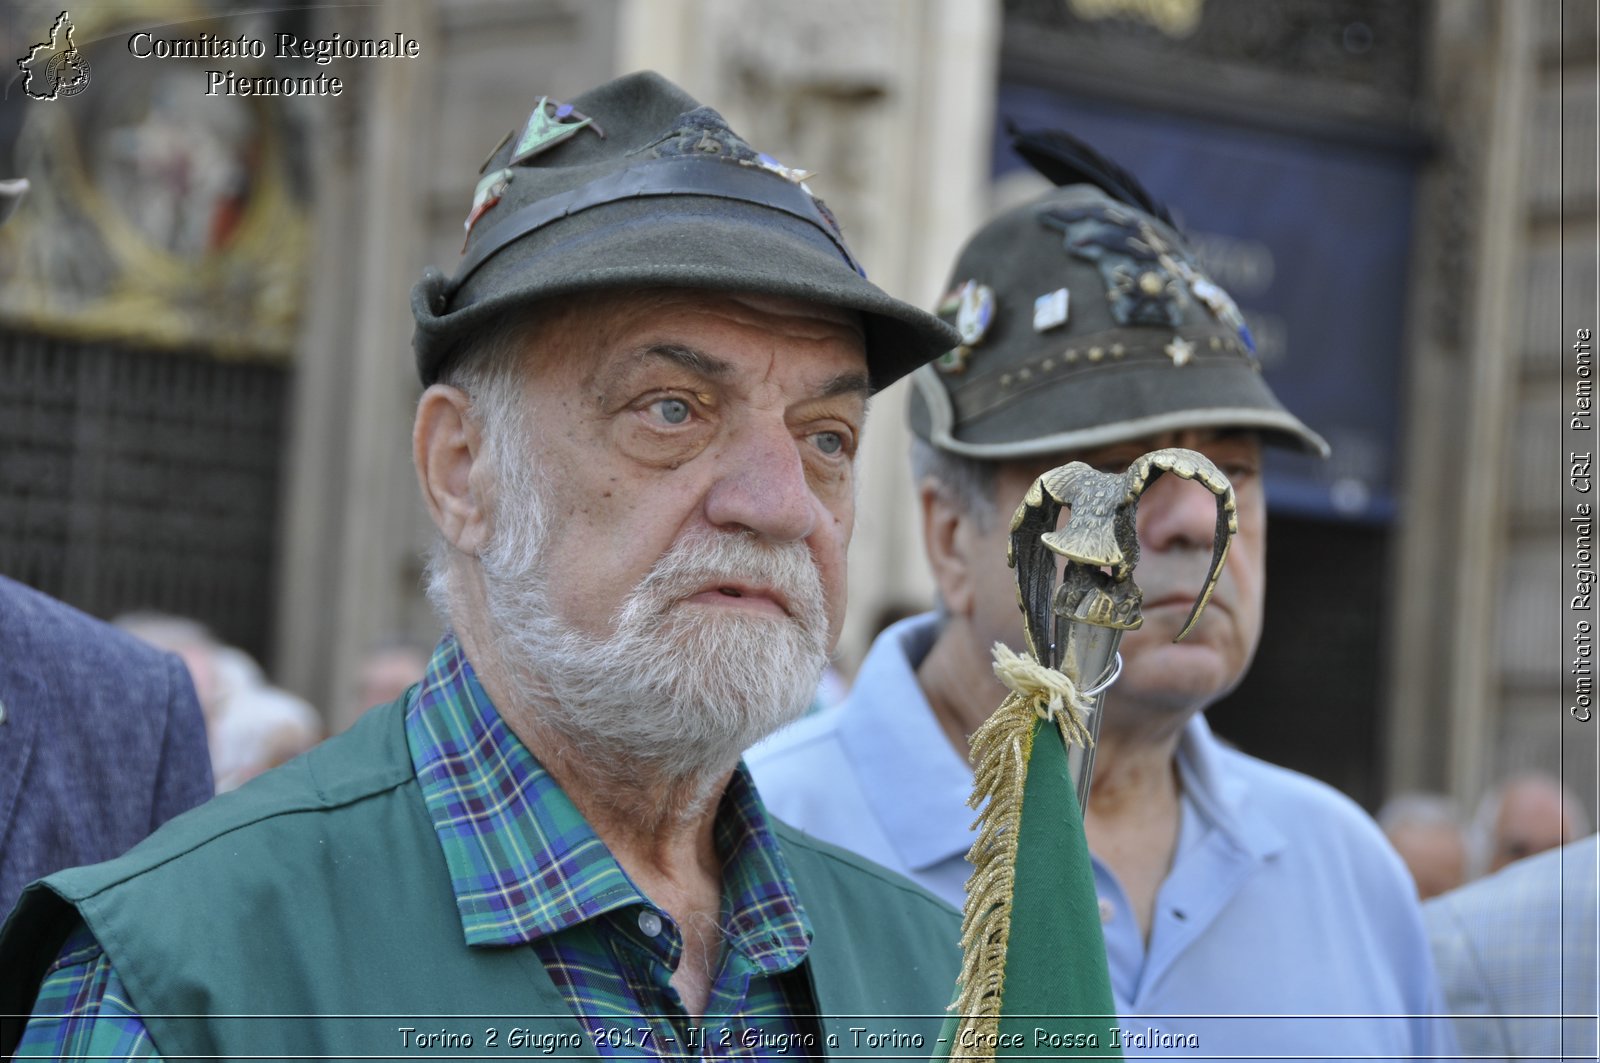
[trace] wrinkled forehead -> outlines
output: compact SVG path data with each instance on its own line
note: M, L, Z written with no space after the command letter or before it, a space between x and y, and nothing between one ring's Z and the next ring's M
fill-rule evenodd
M746 307L759 313L782 318L809 319L838 326L848 330L864 343L865 331L861 313L850 309L783 296L755 293L736 293L721 295L707 293L701 298L720 298Z
M657 331L677 342L693 344L698 335L697 318L718 319L802 341L836 344L851 351L865 365L865 331L861 315L853 310L789 297L752 293L728 293L681 289L658 289L624 293L598 292L535 309L525 319L520 343L527 368L537 375L541 370L576 369L580 377L589 377L614 358L625 357L639 338Z

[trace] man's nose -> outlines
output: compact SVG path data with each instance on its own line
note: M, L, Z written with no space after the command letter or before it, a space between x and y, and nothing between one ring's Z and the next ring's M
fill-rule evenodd
M1138 533L1142 549L1154 551L1203 548L1208 551L1212 548L1217 524L1217 498L1203 485L1167 473L1148 487L1139 500L1137 512Z
M818 518L818 501L809 482L799 444L786 425L751 426L730 441L721 459L722 471L711 488L705 505L706 519L714 526L727 530L746 530L775 541L801 541L811 535Z

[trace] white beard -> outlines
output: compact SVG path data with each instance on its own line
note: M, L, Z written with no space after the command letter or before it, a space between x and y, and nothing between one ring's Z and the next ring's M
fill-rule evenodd
M479 558L497 650L520 703L536 708L538 724L559 734L574 754L591 766L614 766L617 780L646 774L658 782L711 785L731 769L744 749L802 715L811 703L827 657L828 625L821 579L804 543L764 543L753 533L706 533L681 540L659 559L618 610L611 637L596 638L572 627L554 613L542 551L545 525L540 485L526 463L529 450L512 445L500 451L522 458L515 482L500 477L494 535ZM683 604L691 595L722 583L754 584L780 591L791 609L789 617Z

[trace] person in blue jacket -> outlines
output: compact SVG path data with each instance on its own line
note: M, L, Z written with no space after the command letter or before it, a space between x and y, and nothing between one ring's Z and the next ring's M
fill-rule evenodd
M98 862L121 854L170 818L211 798L213 786L204 722L190 678L178 657L154 650L132 636L16 582L0 576L0 912L8 911L28 882L65 867Z

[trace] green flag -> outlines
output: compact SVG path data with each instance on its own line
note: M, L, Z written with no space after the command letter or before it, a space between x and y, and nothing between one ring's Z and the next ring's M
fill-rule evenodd
M968 884L962 943L965 957L956 999L936 1047L935 1059L967 1060L1012 1056L1121 1059L1112 1031L1117 1024L1082 814L1068 767L1067 744L1091 741L1082 721L1089 706L1065 675L996 645L996 671L1013 692L973 737L974 807L982 805L976 841L968 857L975 868Z

